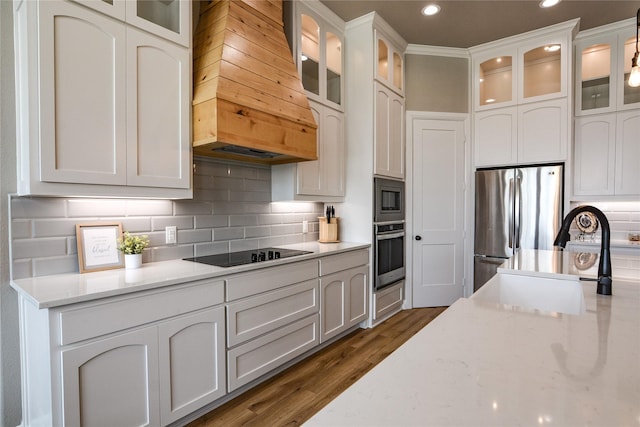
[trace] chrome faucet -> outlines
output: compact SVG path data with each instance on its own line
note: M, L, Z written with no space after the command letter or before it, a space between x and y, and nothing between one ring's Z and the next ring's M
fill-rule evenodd
M571 223L578 214L586 211L594 214L602 226L601 233L601 248L598 271L597 288L597 294L608 295L612 295L612 273L610 249L610 228L608 220L602 211L592 206L586 205L575 207L564 219L561 229L555 239L554 246L559 246L564 248L570 237L569 230Z

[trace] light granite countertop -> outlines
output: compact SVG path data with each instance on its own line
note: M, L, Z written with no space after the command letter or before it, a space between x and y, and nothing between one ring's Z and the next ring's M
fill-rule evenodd
M37 308L49 308L152 289L198 280L208 279L296 262L314 259L323 256L369 247L369 244L344 242L331 243L308 242L304 243L277 246L282 248L304 250L312 253L283 259L230 267L219 267L183 260L175 260L142 264L142 268L130 270L119 269L81 274L77 273L54 275L14 280L10 285L18 292L34 303Z
M640 426L640 280L616 279L614 270L613 296L597 296L595 282L582 282L587 312L579 316L508 306L472 298L459 300L308 421L307 426L491 426L544 425L567 426ZM560 277L571 272L573 254L568 252L534 251L502 267L503 273Z

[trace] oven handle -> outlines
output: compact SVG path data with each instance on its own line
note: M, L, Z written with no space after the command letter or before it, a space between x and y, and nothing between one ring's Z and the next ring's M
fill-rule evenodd
M376 240L385 240L397 238L406 236L404 232L397 232L399 233L385 234L377 234L376 236Z

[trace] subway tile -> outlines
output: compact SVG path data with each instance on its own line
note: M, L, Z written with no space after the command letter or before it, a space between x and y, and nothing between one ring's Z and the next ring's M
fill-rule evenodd
M210 228L225 227L229 226L229 215L197 215L194 219L195 228L198 229Z
M230 191L230 201L233 202L237 201L242 202L271 202L271 194L267 193L243 191Z
M266 202L262 203L245 203L245 212L248 213L263 214L267 214L271 213L271 209L270 204L272 203Z
M214 185L214 180L212 176L208 175L194 175L193 178L193 185L194 189L211 189L215 188Z
M66 250L68 255L77 255L78 251L77 244L77 239L74 235L74 237L68 237L66 241L66 245L67 249Z
M151 229L151 217L123 217L125 218L114 217L113 220L117 222L121 222L123 231L128 231L132 233L140 233L149 232Z
M16 219L11 222L11 238L15 240L16 239L24 239L32 237L31 229L32 225L32 220L20 220Z
M259 168L261 169L257 169L257 179L271 181L271 168L263 168L265 169Z
M242 191L244 188L244 180L240 178L224 177L217 177L213 179L213 189L236 191Z
M176 201L174 207L176 216L185 215L206 215L211 214L212 210L211 202L203 201L188 201L182 200L180 201Z
M259 215L258 218L258 223L261 225L283 224L283 215L277 214L270 214L266 215Z
M270 181L247 179L244 182L244 190L252 192L259 192L267 194L270 196L271 186Z
M149 258L149 262L155 262L186 258L193 256L193 245L181 245L179 246L169 246L154 248L149 251L150 256Z
M166 226L176 226L178 230L185 229L193 229L193 216L172 216L168 217L152 217L152 224L151 231L164 231Z
M213 214L243 214L247 213L247 204L240 203L234 202L230 202L226 203L213 203Z
M11 278L14 280L33 277L32 266L32 259L21 259L19 260L14 260L11 265Z
M173 215L173 202L169 200L128 200L126 203L126 216L162 216Z
M285 235L297 233L302 233L302 224L284 224L282 225L277 225L271 226L272 235Z
M199 229L200 230L179 230L177 234L178 244L182 245L183 244L195 243L212 242L212 231Z
M199 256L220 254L229 252L229 241L224 241L222 242L218 242L196 243L194 246L194 256Z
M33 259L33 270L35 276L43 276L48 275L70 273L79 272L78 261L77 256L63 256L61 257L39 258Z
M246 250L253 250L258 249L262 247L268 247L260 245L260 241L257 239L241 239L237 240L233 240L229 242L229 247L231 252L243 251Z
M76 234L76 224L83 222L76 219L50 218L52 219L38 219L33 221L33 237L37 238L44 237L73 236Z
M286 224L290 224L302 222L305 218L305 214L293 213L291 214L284 214L283 217L283 223Z
M271 233L271 227L267 226L259 226L257 227L246 227L245 230L245 238L252 238L269 236Z
M194 200L198 201L209 202L216 202L225 203L229 201L230 194L229 190L225 189L220 189L216 190L212 189L199 189L195 188L194 191Z
M231 227L240 226L253 226L258 225L258 217L255 215L229 215L229 224Z
M259 247L263 248L270 247L277 247L285 244L285 239L281 236L273 236L269 237L261 238L259 240Z
M213 230L213 241L222 241L227 240L240 239L244 238L244 228L240 227L236 227L232 228L217 228Z
M215 176L229 176L229 165L225 163L220 162L213 159L204 158L200 157L195 159L195 169L194 174L198 175Z
M12 256L14 260L24 258L34 258L58 256L66 255L67 245L66 238L42 238L38 239L26 239L14 240L12 243Z
M67 199L67 207L68 217L74 218L103 218L113 216L126 216L126 201L119 199L79 199Z
M257 169L258 171L258 166L253 166L234 164L229 164L229 175L233 177L248 178L257 178L258 174Z
M157 247L166 246L166 238L165 231L164 230L160 231L144 233L135 233L142 235L147 236L149 240L149 249Z
M11 215L13 219L32 218L48 218L65 217L67 213L67 205L65 199L51 198L34 198L12 197L11 202Z

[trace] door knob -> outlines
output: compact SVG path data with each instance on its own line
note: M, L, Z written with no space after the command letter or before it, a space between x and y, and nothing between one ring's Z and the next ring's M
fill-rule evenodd
M416 235L415 238L415 240L419 241L423 238L419 235Z

